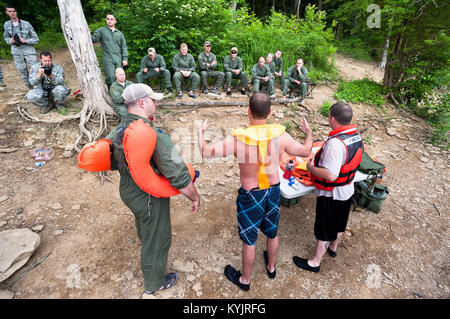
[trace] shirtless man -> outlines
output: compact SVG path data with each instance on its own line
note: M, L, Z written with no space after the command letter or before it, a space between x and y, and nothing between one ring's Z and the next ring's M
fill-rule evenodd
M203 157L225 157L232 154L237 158L240 170L241 187L238 192L237 205L237 215L240 238L243 242L243 272L238 271L228 264L225 269L225 274L228 279L240 288L246 291L250 290L250 278L255 259L255 246L259 229L267 236L267 250L263 253L269 278L276 278L276 260L279 244L277 232L280 209L280 179L278 171L281 156L285 152L292 155L306 157L310 155L312 144L312 131L306 119L302 118L301 123L301 130L306 133L304 144L297 142L286 132L284 126L277 124L267 124L268 118L271 112L271 102L269 96L260 92L255 94L250 98L248 113L250 124L250 128L231 130L231 134L223 140L212 145L206 143L203 137L205 131L212 125L206 120L199 129L198 136L200 151Z

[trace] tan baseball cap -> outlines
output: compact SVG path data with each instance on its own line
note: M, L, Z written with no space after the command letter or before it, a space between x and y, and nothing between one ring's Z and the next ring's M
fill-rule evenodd
M141 83L136 83L138 84L133 84L129 86L123 91L122 98L123 98L125 103L128 104L137 100L148 96L149 97L155 100L159 100L163 99L163 94L161 93L155 93L148 85Z
M151 46L148 50L148 54L150 55L154 55L156 52L154 48L152 47Z
M238 52L238 51L237 47L232 47L230 51L234 51Z

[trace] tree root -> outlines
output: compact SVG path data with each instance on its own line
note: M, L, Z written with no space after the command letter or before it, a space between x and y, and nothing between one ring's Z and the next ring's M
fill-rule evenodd
M27 109L19 104L17 110L20 116L26 120L34 122L38 122L58 125L65 121L80 119L79 128L79 133L73 145L73 149L77 152L81 152L81 147L80 143L85 136L87 137L87 142L91 142L96 140L100 138L105 132L108 128L108 116L105 114L100 114L94 113L92 109L88 111L85 107L79 113L71 115L66 116L62 116L58 118L54 119L43 119L32 115L28 113ZM87 127L89 122L96 124L96 127L89 130ZM94 119L92 115L97 115L99 119Z

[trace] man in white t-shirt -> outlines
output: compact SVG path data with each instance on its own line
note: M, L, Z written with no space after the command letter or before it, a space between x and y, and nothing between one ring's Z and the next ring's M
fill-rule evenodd
M314 159L308 162L307 168L311 176L317 198L314 232L317 241L315 254L313 258L309 260L295 256L293 258L294 263L300 268L319 273L321 261L326 252L332 257L336 257L336 251L346 227L350 210L351 200L354 190L353 180L361 160L364 149L361 137L356 131L356 126L351 124L353 114L351 106L345 103L336 103L329 110L329 124L332 129L327 140L322 148L317 153Z

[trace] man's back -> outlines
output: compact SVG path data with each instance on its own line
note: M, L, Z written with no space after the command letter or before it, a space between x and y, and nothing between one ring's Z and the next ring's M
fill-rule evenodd
M278 169L281 157L284 152L298 156L309 156L310 152L310 149L297 142L287 133L284 133L278 137L274 138L267 142L267 149L263 150L265 153L264 159L262 159L260 148L257 146L248 145L235 138L235 155L237 158L240 170L240 178L242 187L247 190L251 190L259 185L259 175L261 164L264 164L264 169L269 185L274 185L280 182Z

